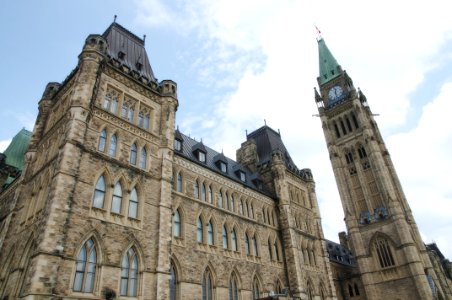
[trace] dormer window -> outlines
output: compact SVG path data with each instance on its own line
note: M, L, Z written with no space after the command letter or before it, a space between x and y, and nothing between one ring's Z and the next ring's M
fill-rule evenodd
M136 65L137 70L140 71L142 70L143 65L139 62L137 62Z
M206 161L206 153L202 152L203 151L198 151L198 160L201 162L205 163Z
M220 161L220 166L221 172L226 173L227 173L227 164L224 162Z
M182 144L181 140L177 139L175 139L174 142L174 149L177 151L181 151L182 149Z
M242 171L239 172L240 179L242 182L246 182L246 173Z
M125 58L125 53L121 51L119 51L118 54L118 58L122 60L123 59Z

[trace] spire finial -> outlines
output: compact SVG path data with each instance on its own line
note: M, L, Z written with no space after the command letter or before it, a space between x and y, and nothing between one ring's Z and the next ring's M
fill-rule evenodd
M322 39L321 32L317 26L315 25L314 25L316 30L317 38L316 37L317 41L318 41Z
M264 119L264 123L265 127L267 124L266 123L266 119Z
M116 23L117 15L114 15L114 19L113 23Z
M146 38L146 34L144 34L143 37L143 42L145 42Z

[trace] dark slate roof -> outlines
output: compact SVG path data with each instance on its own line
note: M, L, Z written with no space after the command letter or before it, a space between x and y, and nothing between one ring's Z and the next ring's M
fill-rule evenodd
M326 247L329 257L330 261L338 263L346 266L355 267L356 265L356 261L351 251L342 245L329 240L324 239L326 243Z
M260 175L257 173L253 174L250 170L237 162L212 149L182 133L177 129L175 134L178 140L180 140L182 144L182 150L180 151L175 150L176 154L181 156L209 169L241 184L273 198L276 197L268 191L261 185L257 183L260 179ZM206 162L204 163L198 160L196 153L198 151L203 151L206 155ZM223 173L220 168L219 161L224 161L227 165L227 172ZM246 173L246 181L244 182L240 180L240 170Z
M280 134L271 128L266 125L262 127L247 135L247 140L252 139L255 141L257 148L258 155L260 164L266 163L270 161L272 156L272 152L276 150L280 150L284 157L287 167L297 169L298 169L293 161L282 140Z
M145 41L129 31L114 21L103 34L103 37L107 40L108 46L107 51L107 55L111 58L125 65L142 76L146 77L150 81L156 81L155 77L150 64L145 48ZM125 55L121 59L120 51ZM141 68L140 70L139 64L141 64Z

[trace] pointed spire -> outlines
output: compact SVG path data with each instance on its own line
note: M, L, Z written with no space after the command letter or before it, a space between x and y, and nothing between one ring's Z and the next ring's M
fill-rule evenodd
M332 54L328 48L323 38L320 37L317 41L318 41L319 58L319 84L323 84L340 75L341 73L341 68Z

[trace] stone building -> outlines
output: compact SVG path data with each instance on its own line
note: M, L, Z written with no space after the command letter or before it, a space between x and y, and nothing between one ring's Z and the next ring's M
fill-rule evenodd
M0 158L0 299L242 299L383 299L434 299L450 299L450 266L436 247L425 247L422 242L363 94L354 90L351 80L338 66L323 41L319 41L321 76L326 67L338 73L319 80L321 95L317 93L316 97L345 212L348 232L340 235L341 245L324 240L312 172L296 166L278 133L266 125L248 134L233 160L175 129L175 116L178 104L176 83L170 80L157 81L144 48L144 41L115 22L101 35L88 35L80 55L77 66L62 83L48 83L39 104L39 112L32 134L22 130ZM366 155L355 168L359 186L349 184L349 163L344 163L342 152L352 149ZM334 131L353 124L356 128L353 137L335 137ZM377 163L379 172L369 175ZM327 98L331 94L338 97L334 101Z

